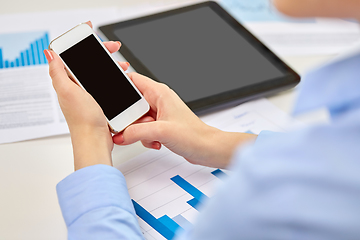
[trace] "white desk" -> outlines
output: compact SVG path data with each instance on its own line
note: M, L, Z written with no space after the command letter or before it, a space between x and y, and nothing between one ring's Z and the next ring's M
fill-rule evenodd
M73 171L73 160L71 143L69 135L52 137L16 143L0 145L0 158L1 162L0 173L0 239L10 240L15 239L53 240L66 239L66 228L58 205L55 187L58 182ZM27 1L9 1L0 8L0 14L9 13L42 11L89 7L99 7L114 6L118 7L134 5L140 3L163 4L174 3L176 0L154 0L150 1L140 0L124 1L126 0L78 1L66 0L49 2L44 0ZM284 59L291 66L300 73L321 62L332 56L313 56L311 57L288 57ZM127 159L145 150L139 144L127 147L116 147L114 155L114 163ZM286 112L290 112L294 99L293 91L291 90L270 98L271 102ZM302 119L307 122L317 121L325 119L326 115L318 113ZM189 2L184 0L177 0L181 2Z

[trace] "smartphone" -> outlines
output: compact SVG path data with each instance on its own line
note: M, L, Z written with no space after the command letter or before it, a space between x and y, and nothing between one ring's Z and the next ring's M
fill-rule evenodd
M111 132L117 133L123 130L132 123L149 111L149 105L143 96L109 52L96 34L88 24L82 23L63 34L50 42L49 48L59 55L65 66L69 76L81 87L93 96L102 109L108 121Z

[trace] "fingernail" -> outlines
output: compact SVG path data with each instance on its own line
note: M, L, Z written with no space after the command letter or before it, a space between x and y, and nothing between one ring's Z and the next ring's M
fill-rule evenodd
M45 49L44 52L44 54L49 64L53 59L53 57L50 51Z
M126 63L129 68L130 64L129 61L128 63L127 61Z
M158 150L160 150L161 146L162 145L158 142L154 142L152 145L153 149Z
M119 41L115 41L118 43L119 47L121 47L121 43Z
M124 137L122 133L120 133L116 135L117 143L118 144L122 144L124 141Z

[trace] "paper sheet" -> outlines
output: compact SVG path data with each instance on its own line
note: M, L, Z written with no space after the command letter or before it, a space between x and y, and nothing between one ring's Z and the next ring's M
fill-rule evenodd
M357 23L355 23L339 19L318 19L320 18L302 19L287 17L278 12L269 0L221 0L220 3L234 18L241 22L275 52L280 55L308 55L331 54L337 54L345 50L350 48L360 41L360 30Z
M183 158L175 154L164 147L159 151L150 150L118 166L118 168L125 176L130 195L132 199L139 218L139 223L142 231L146 239L169 239L174 235L190 227L195 221L204 199L212 196L217 184L221 183L224 176L232 173L223 170L194 165L190 164ZM267 130L279 132L285 132L291 129L297 129L303 127L303 124L293 119L266 100L261 99L256 101L243 104L237 107L214 114L202 117L202 120L211 125L227 131L240 132L249 132L258 134L261 130ZM199 195L203 196L199 199Z
M37 13L2 15L0 17L0 143L6 143L54 135L68 133L68 128L58 104L56 94L52 87L50 78L48 72L48 66L42 53L42 49L47 48L48 41L54 38L80 23L92 20L95 28L100 25L107 24L117 18L117 8L106 8L102 9L92 9Z

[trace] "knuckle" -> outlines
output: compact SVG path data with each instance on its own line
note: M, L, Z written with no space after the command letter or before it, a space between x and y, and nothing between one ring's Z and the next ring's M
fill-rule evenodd
M128 76L132 79L138 77L140 74L136 72L131 72L127 74L129 75Z
M125 133L130 136L133 136L134 135L136 130L135 129L133 126L134 125L131 125L127 127L124 132Z
M149 148L153 147L152 146L152 142L151 141L147 141L143 140L144 141L141 141L144 147Z
M137 127L134 126L136 125L132 125L130 126L125 130L126 136L126 138L125 139L132 142L133 140L134 139L135 139L139 136L137 136L138 134Z
M58 74L58 70L55 68L51 67L50 69L49 67L49 74L52 79L56 78L56 77Z
M161 89L163 91L169 91L170 90L169 86L163 83L158 83L159 89Z
M161 98L165 98L171 94L172 94L172 89L171 91L170 87L163 83L157 83L159 84L157 89L158 91L158 93L157 93L160 99Z
M192 164L196 164L196 161L192 160L194 159L189 158L185 158L188 162Z

